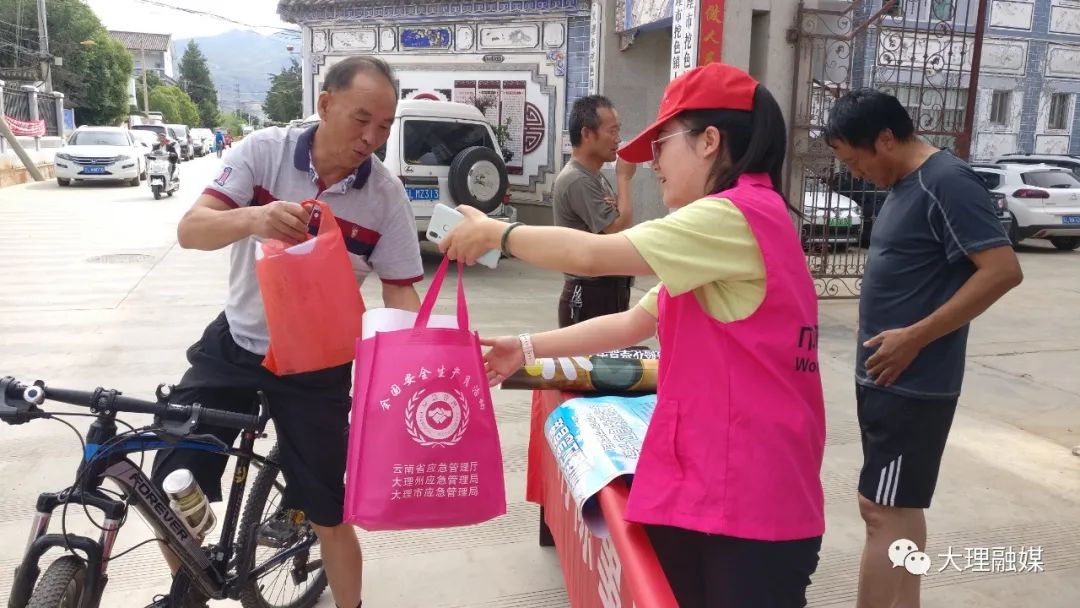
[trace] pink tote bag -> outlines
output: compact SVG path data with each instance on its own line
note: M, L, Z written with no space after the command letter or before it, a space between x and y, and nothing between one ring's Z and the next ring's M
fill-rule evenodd
M477 333L470 331L460 263L457 296L457 327L429 327L431 313L448 269L448 259L444 259L411 326L402 321L358 342L346 478L345 521L369 530L399 530L461 526L480 523L506 513L506 504L500 444Z

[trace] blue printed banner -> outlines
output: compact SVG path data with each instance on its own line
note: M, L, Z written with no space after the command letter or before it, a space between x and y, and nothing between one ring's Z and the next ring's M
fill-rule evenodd
M401 30L401 44L402 48L418 49L425 49L448 48L451 43L451 32L449 28L405 28Z
M599 491L617 477L634 474L648 425L656 405L656 394L632 398L611 396L570 399L552 412L545 424L545 436L583 520L595 536L602 538L608 537L608 530L594 498Z

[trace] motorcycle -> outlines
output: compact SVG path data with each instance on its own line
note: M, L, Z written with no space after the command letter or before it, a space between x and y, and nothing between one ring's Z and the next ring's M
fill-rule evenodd
M171 170L170 154L160 150L156 150L149 155L149 177L148 181L154 196L155 200L160 200L163 194L171 197L179 187L178 168Z

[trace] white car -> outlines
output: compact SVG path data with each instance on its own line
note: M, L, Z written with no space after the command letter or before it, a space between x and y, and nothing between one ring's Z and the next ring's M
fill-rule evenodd
M129 129L128 131L140 152L142 152L144 160L152 152L154 147L158 142L158 137L154 132L133 129ZM146 170L148 167L148 161L144 165L144 172L141 177L146 180Z
M400 100L387 144L375 153L388 169L402 181L411 204L420 238L427 238L428 227L435 204L442 203L450 207L469 205L503 221L516 221L517 211L509 206L509 181L502 152L493 130L481 112L473 106L459 103L423 100ZM301 126L317 125L319 118L316 113L304 121Z
M126 129L119 127L79 127L69 138L66 143L55 155L55 173L59 186L69 186L73 180L101 181L106 180L124 180L128 186L139 186L141 177L145 175L145 154Z
M840 246L859 245L862 231L862 214L860 205L850 198L829 189L824 182L816 178L805 178L802 204L803 214L801 226L801 237L805 248L813 244L836 245Z
M994 164L1020 164L1033 165L1042 164L1060 167L1067 169L1080 180L1080 157L1067 155L1047 154L1010 153L998 157L994 160Z
M192 128L190 132L193 142L196 157L205 156L213 151L214 135L210 129L204 128Z
M982 177L991 191L1003 193L1006 197L1009 211L1013 219L1009 235L1014 245L1027 238L1047 239L1059 250L1074 250L1080 247L1080 182L1069 169L1046 164L1034 164L996 163L972 165L975 172Z

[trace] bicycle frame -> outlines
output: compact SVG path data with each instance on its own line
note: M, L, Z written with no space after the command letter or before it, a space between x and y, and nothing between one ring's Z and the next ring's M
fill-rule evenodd
M262 458L252 453L257 432L248 430L242 431L239 451L234 451L217 441L192 438L170 442L149 431L110 446L103 445L116 435L115 414L105 412L91 426L79 473L88 477L85 484L71 490L58 493L44 493L39 496L27 546L22 562L16 569L8 604L9 608L23 608L28 602L40 572L38 561L48 549L70 547L84 552L88 565L85 589L78 608L98 608L108 579L107 570L114 543L129 504L135 507L154 532L179 559L195 587L210 599L238 599L242 585L309 547L315 542L310 539L280 553L258 568L229 576L229 564L233 554L235 534L251 461L261 462ZM170 506L168 498L127 455L165 448L195 449L236 456L237 460L219 542L213 545L209 555L201 548L201 539L197 538ZM86 505L101 510L105 517L103 530L98 540L72 534L49 534L48 529L54 510L66 504ZM105 495L99 488L106 478L119 486L124 499L118 500Z

